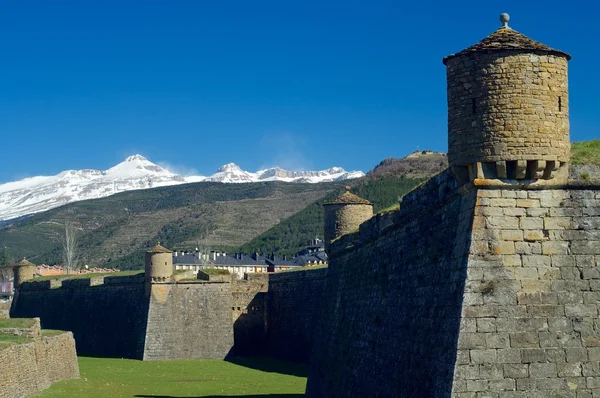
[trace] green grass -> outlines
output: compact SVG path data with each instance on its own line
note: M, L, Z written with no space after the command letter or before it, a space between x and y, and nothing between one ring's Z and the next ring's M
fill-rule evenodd
M0 319L0 329L5 328L29 328L33 326L34 322L34 320L30 318L9 318L7 319Z
M65 333L65 331L59 330L48 329L45 329L41 330L41 335L44 337L50 337L59 335Z
M399 210L400 206L399 203L395 203L379 211L377 214L383 214Z
M142 270L135 270L131 271L126 271L103 273L74 274L68 275L53 275L37 277L23 283L28 283L49 280L55 280L62 279L60 280L83 279L88 279L93 277L104 276L109 276L116 277L136 275L145 272Z
M600 165L600 139L590 140L592 141L576 142L572 143L571 148L571 160L573 164L583 164Z
M15 344L19 344L26 343L32 341L31 338L24 336L17 336L13 335L3 334L0 333L0 350L4 348Z
M278 397L294 398L303 396L306 382L306 366L281 362L270 359L245 359L234 363L216 360L144 361L116 359L79 357L81 379L58 382L35 397L58 397L62 398L75 397L197 397L252 396L267 395L271 398Z

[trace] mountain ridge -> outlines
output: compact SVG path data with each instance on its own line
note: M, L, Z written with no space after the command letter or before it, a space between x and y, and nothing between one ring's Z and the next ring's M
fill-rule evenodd
M65 170L53 176L34 176L17 181L0 184L0 221L5 221L49 210L66 204L84 200L107 197L120 192L199 182L242 183L272 181L315 183L346 180L360 177L365 174L360 171L346 172L343 168L335 167L319 171L290 171L277 167L261 170L254 173L245 171L232 162L219 168L216 173L210 176L182 176L153 163L141 155L137 154L128 157L122 162L106 170L83 169L79 170Z

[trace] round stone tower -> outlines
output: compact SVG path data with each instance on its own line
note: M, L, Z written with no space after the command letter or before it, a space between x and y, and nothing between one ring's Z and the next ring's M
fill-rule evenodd
M146 280L154 282L167 282L173 274L173 266L172 251L158 244L146 252L145 259L145 270Z
M569 116L569 106L567 80L567 62L572 57L568 54L535 41L508 27L509 14L501 14L502 26L483 40L457 53L444 57L443 62L447 68L448 130L448 160L456 175L461 175L470 180L477 178L522 179L552 179L558 169L565 170L570 157Z
M14 286L17 287L21 285L25 281L33 279L36 275L37 266L25 259L24 259L19 262L13 266L14 280Z
M345 187L345 191L337 197L331 201L324 203L324 243L327 250L332 240L356 230L361 224L373 216L373 204L369 201L358 196L350 192L350 187Z

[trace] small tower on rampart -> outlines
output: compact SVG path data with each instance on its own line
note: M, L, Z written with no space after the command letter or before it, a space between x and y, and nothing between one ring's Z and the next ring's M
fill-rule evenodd
M20 286L24 282L32 279L36 276L37 266L25 259L24 259L17 263L13 265L14 283L15 288Z
M173 266L172 251L158 244L157 244L146 252L145 259L145 270L146 280L152 282L167 282L173 274Z
M358 196L350 192L350 187L346 186L344 192L334 199L328 202L324 203L324 241L326 250L334 239L354 231L364 222L373 217L373 204L369 201Z
M567 65L570 55L535 41L508 27L509 14L501 14L502 26L483 40L457 53L444 57L443 62L447 68L448 134L448 160L456 176L464 182L480 179L492 179L525 180L548 179L565 174L570 157L569 108L567 77Z

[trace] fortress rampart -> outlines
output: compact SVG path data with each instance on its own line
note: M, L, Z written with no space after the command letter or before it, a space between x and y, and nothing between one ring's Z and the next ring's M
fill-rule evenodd
M420 188L405 196L400 210L376 217L361 225L359 232L342 237L331 245L328 277L310 370L307 391L308 396L354 396L444 396L438 393L451 390L456 342L459 334L462 298L466 278L468 245L475 197L473 193L461 195L461 188L448 171L435 177Z
M60 281L25 282L15 296L11 310L11 317L39 317L44 328L73 331L79 354L84 355L146 359L224 359L233 345L233 334L231 328L231 302L230 283L145 283L144 274L125 277L101 277Z
M508 14L500 16L504 26L475 45L445 58L448 81L448 139L450 168L404 197L398 211L374 217L360 225L359 231L339 238L328 246L329 269L307 387L308 397L524 397L589 397L600 395L600 181L568 180L569 136L567 77L568 54L532 40L508 27Z
M0 349L0 397L15 398L28 397L45 389L55 382L70 379L79 378L79 371L72 332L65 332L49 336L40 335L40 327L39 320L32 329L32 334L33 341L20 344L16 344Z
M73 331L79 354L108 357L122 357L148 360L167 359L223 359L230 355L271 355L284 360L307 362L314 340L314 327L328 269L314 270L272 274L248 274L247 279L222 282L188 281L148 283L146 275L93 277L87 279L31 281L20 286L11 307L11 317L41 317L42 327Z
M507 186L460 187L449 172L443 172L405 197L399 211L376 217L361 225L359 232L343 237L331 245L329 272L323 310L311 364L307 393L310 397L381 396L471 397L481 394L503 397L532 397L545 395L551 391L559 396L589 396L600 392L600 385L595 382L600 364L600 328L598 324L600 285L600 181L574 182L545 189L533 190Z

